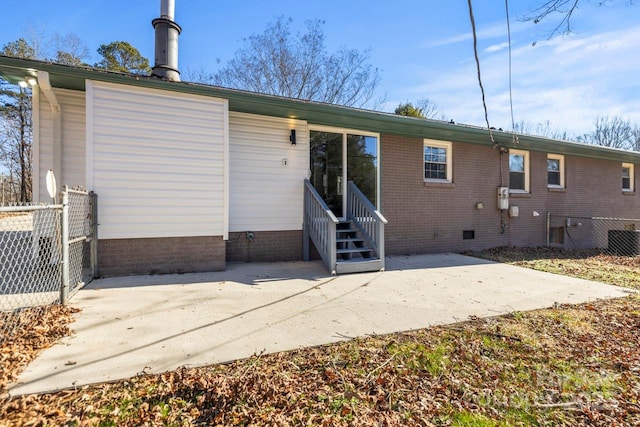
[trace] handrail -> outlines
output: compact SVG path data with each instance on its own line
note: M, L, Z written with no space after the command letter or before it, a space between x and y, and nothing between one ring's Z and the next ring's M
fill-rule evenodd
M303 258L305 261L309 261L309 237L313 241L326 266L332 274L336 274L336 227L339 221L307 178L304 182L305 188L304 195Z
M382 215L355 184L353 181L349 181L347 187L347 217L359 230L362 235L368 242L371 248L375 250L382 264L382 268L384 268L384 225L388 223L387 219Z

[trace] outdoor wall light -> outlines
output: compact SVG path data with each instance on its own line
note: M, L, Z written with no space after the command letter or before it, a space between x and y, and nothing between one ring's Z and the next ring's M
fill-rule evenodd
M291 145L296 145L296 131L295 129L291 129L290 134L289 141L290 139Z
M18 84L20 88L24 89L30 87L34 87L38 85L37 79L33 77L28 76L23 79L25 80L18 81Z

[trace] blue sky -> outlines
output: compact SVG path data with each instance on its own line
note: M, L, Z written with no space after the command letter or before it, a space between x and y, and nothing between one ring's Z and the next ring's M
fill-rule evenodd
M437 104L444 117L463 123L484 126L484 119L474 60L467 2L463 0L445 1L406 0L402 2L363 0L309 0L305 2L282 0L176 0L176 21L181 27L179 66L184 76L190 70L216 71L242 44L242 38L262 31L268 22L281 15L294 19L294 29L302 30L306 19L322 18L328 49L333 50L343 47L371 50L371 64L383 70L379 91L387 100L380 109L391 112L400 102L429 98ZM554 21L537 25L520 22L517 18L543 0L517 0L510 3L511 22L513 102L515 122L526 121L532 128L548 119L553 127L577 135L590 131L597 116L618 115L640 124L640 19L640 5L630 6L628 0L613 0L601 7L595 7L587 0L583 0L573 19L574 35L546 40ZM59 0L24 0L0 28L0 45L35 32L49 35L74 33L87 45L93 55L89 62L99 61L95 51L100 44L118 40L127 40L153 62L153 30L150 21L159 15L160 0ZM507 33L504 1L473 0L479 40L480 60L491 126L510 129Z

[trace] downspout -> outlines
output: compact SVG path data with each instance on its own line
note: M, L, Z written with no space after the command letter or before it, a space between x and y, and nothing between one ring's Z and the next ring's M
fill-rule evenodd
M52 160L52 168L55 176L59 182L62 182L62 113L60 105L50 83L49 77L49 73L44 71L37 71L38 84L48 101L51 107L53 128L53 136L52 147L53 151Z

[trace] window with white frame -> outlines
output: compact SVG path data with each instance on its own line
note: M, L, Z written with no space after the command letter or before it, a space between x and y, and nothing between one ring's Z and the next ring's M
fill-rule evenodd
M527 151L511 149L509 152L509 186L510 192L519 193L529 193L529 152Z
M634 190L634 164L628 163L622 163L622 191L633 192Z
M452 146L451 142L436 141L424 139L424 182L452 183Z
M555 154L547 154L547 184L549 188L565 188L564 165L564 156Z

